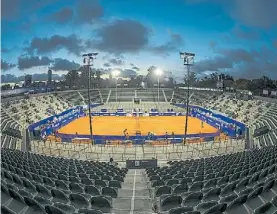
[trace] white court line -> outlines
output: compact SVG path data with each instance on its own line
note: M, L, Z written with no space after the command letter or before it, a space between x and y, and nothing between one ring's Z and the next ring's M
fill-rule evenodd
M133 188L133 192L131 202L131 207L130 214L133 214L134 213L134 209L135 201L134 203L135 198L135 194L136 184L136 169L134 175Z

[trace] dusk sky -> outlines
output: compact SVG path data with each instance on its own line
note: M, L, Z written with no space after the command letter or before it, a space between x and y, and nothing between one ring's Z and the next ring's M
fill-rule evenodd
M184 69L179 55L179 51L196 53L194 71L200 74L207 74L215 71L228 73L236 77L255 78L265 75L277 80L277 0L98 0L2 0L2 18L1 59L2 74L13 74L18 76L27 73L33 74L45 72L50 68L59 74L64 74L68 70L78 68L82 63L82 54L88 52L99 52L98 57L95 61L94 67L107 74L114 68L123 69L123 75L146 74L149 66L156 66L166 71L172 72L174 77L179 78L184 75Z

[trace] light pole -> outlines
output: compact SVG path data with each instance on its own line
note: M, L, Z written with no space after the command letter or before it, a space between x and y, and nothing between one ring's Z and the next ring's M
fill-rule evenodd
M160 85L160 77L162 74L162 70L160 69L156 69L155 72L158 77L158 104L159 102L160 98L159 100Z
M88 102L89 118L90 135L90 136L92 144L93 144L93 139L92 126L91 109L91 101L90 96L91 80L91 74L90 67L93 66L93 60L97 58L95 57L99 54L97 53L88 53L86 54L82 54L83 58L84 68L86 64L88 68Z
M193 66L195 54L194 53L190 53L184 52L186 53L180 52L180 57L183 61L185 67L186 65L187 73L187 89L186 106L186 114L185 131L184 144L186 144L187 132L188 124L188 120L189 102L189 96L190 89L189 87L190 83L189 78L190 80L190 71L192 64Z
M112 72L112 76L115 77L116 87L116 103L117 101L117 79L120 73L120 71L119 70L115 70L113 71Z

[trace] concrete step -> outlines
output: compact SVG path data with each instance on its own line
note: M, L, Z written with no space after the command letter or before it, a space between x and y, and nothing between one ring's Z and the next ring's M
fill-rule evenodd
M144 169L137 169L135 170L129 170L122 185L122 187L119 191L118 198L114 199L113 202L113 213L120 214L140 214L144 213L147 214L154 213L152 210L152 201L150 195L143 173Z

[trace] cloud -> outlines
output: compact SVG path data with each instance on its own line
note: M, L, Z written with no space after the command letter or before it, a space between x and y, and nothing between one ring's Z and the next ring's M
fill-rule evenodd
M238 38L248 40L256 40L260 39L260 35L261 36L258 32L253 30L248 30L250 29L246 30L246 29L242 27L237 25L237 27L236 25L232 31L233 34Z
M19 6L21 1L19 0L2 0L1 3L1 15L4 20L6 19L9 20L15 18L19 12Z
M21 70L29 69L30 68L40 66L44 66L51 65L49 64L53 61L51 59L47 57L29 56L20 56L18 59L18 68Z
M135 70L129 69L123 69L125 70L121 70L120 77L126 77L124 78L128 77L137 76L137 72Z
M213 49L217 46L217 42L213 40L209 42L209 46L212 50Z
M243 62L252 62L257 59L256 57L258 56L258 52L254 50L250 51L244 50L246 49L239 48L237 49L222 49L217 52L224 56L229 57L232 61L236 63Z
M48 20L53 21L60 24L65 24L73 20L72 25L88 24L93 22L97 20L102 17L103 17L104 13L104 9L103 8L100 4L98 0L80 0L72 7L65 7L58 11L52 14L48 17Z
M1 82L4 83L16 83L20 81L24 80L24 75L18 76L18 77L14 75L10 74L3 74L5 75L1 75ZM34 81L44 81L48 79L48 74L46 73L36 73L32 75L33 82ZM62 80L64 79L64 75L52 74L52 79L55 80Z
M95 73L98 72L100 72L100 74L110 74L112 70L111 68L100 68L92 67L91 70L92 71Z
M104 56L103 59L108 61L102 65L105 67L120 66L124 64L123 56L117 56L117 58L110 58L110 56L106 55L108 56Z
M234 18L242 24L247 26L267 29L272 28L276 28L277 20L277 15L276 11L277 5L277 0L235 0L231 1L215 0L186 0L186 2L191 4L206 3L214 3L220 5L228 13L230 17Z
M130 63L130 67L131 65L132 70L139 71L141 69L134 64L135 63Z
M43 81L48 80L48 73L36 73L32 75L33 82L34 81ZM55 80L63 80L64 78L64 74L61 75L57 74L52 74L52 79Z
M103 51L115 54L128 53L133 53L141 50L148 45L149 29L139 21L131 20L128 19L124 20L116 20L98 29L98 32L97 32L99 39L90 41L87 42L88 47L92 47L97 49Z
M82 66L81 65L73 61L70 61L66 59L59 58L55 58L53 61L51 68L52 70L59 71L68 71L78 69Z
M19 78L14 75L8 74L2 74L1 77L1 82L3 83L7 83L18 82L19 80L17 79Z
M78 2L76 10L75 19L76 23L82 24L87 23L91 23L92 21L101 17L104 15L104 11L98 0L83 0Z
M41 24L40 15L39 15L35 13L31 13L31 14L25 17L23 22L18 26L18 30L16 31L30 31L34 30L34 26Z
M149 46L150 29L138 21L126 19L127 20L115 20L96 29L96 39L92 39L84 40L79 38L74 34L67 36L56 35L46 38L42 38L36 37L32 39L25 49L28 54L36 54L40 55L49 54L61 50L65 50L77 56L80 56L81 51L97 50L111 54L115 57L108 62L114 65L120 65L124 64L124 59L122 55L124 53L136 53L139 51L149 51L157 53L155 54L168 55L170 52L178 50L180 45L183 44L183 38L178 34L174 33L170 33L170 39L163 44L156 46Z
M106 62L106 63L103 64L104 67L110 67L111 65L110 64Z
M131 69L127 69L115 68L92 68L92 71L97 72L95 71L99 71L102 74L106 74L110 75L113 70L119 70L120 72L120 77L125 78L129 78L133 76L137 76L138 75L136 71Z
M8 53L11 49L6 48L2 47L1 50L2 53Z
M124 61L122 59L118 58L113 58L109 60L109 63L115 65L123 65L124 63Z
M195 63L193 70L199 74L204 73L209 71L216 72L216 71L220 72L224 72L234 76L234 77L255 78L260 77L264 75L273 78L277 78L277 58L276 54L271 50L267 48L261 48L261 50L246 50L239 48L235 49L221 49L216 51L217 56L210 58L206 59Z
M82 66L81 65L73 61L70 61L66 59L58 58L51 59L47 57L29 56L20 56L18 59L18 68L21 70L23 70L39 66L50 66L51 64L51 69L57 71L65 71L69 70L78 69Z
M80 38L79 40L76 35L72 34L73 35L66 36L54 35L49 38L40 38L36 37L32 39L28 47L25 48L26 51L31 54L35 53L38 54L46 54L58 51L59 50L64 49L71 53L75 54L75 55L79 56L81 51L83 50L83 42Z
M183 39L181 35L179 34L174 33L170 33L170 40L165 43L157 46L151 47L150 48L154 53L159 54L166 56L170 54L170 52L177 51L179 51L180 45L184 44L183 43Z
M133 65L132 70L139 71L141 69L139 67L135 66L134 67Z
M15 64L9 63L2 59L1 60L1 69L2 71L6 71L16 66Z
M45 1L41 0L30 0L26 1L18 0L2 0L1 3L1 13L2 17L0 17L4 20L12 21L24 16L25 19L25 17L35 13L43 8L47 6L52 5L56 2L62 0L49 0Z
M277 40L273 42L274 47L277 49Z
M275 0L265 0L267 1L261 0L235 0L233 10L231 11L231 15L235 18L239 20L244 24L248 26L251 26L265 28L269 28L275 26L276 28L277 20L277 15L276 11L277 5L277 1Z
M70 7L66 7L64 8L63 8L59 11L50 16L49 19L55 21L55 22L60 24L64 24L70 21L71 19L72 21L73 15L73 11Z
M218 71L221 69L223 69L232 68L233 64L233 62L227 58L226 58L222 56L219 56L212 58L199 61L200 62L195 63L195 65L193 68L194 71L198 73L202 73L208 71Z
M131 77L133 76L137 76L137 72L134 70L130 69L126 69L114 68L117 70L121 71L120 72L120 77L125 78ZM104 73L110 74L114 69L111 68L107 69L106 69L101 72Z
M186 3L193 4L204 3L209 2L218 3L222 1L223 0L185 0Z

